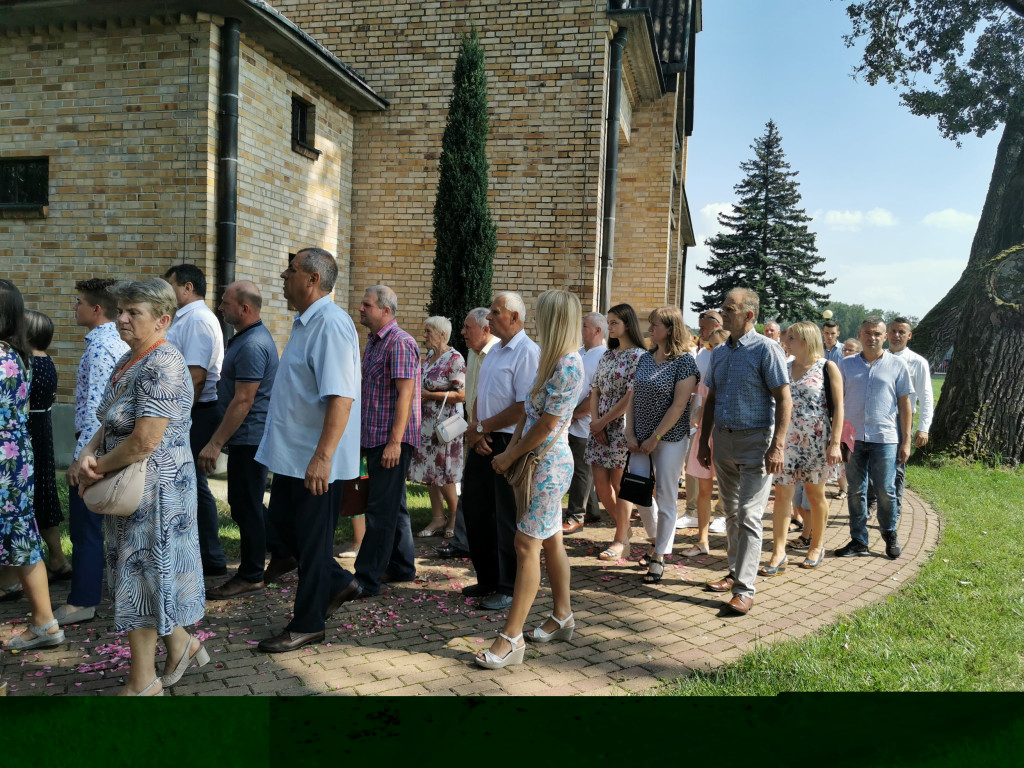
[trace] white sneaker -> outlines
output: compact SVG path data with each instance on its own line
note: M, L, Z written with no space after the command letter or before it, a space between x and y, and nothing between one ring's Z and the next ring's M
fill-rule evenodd
M712 519L712 520L709 526L709 532L719 534L726 533L726 521L725 517L720 516Z
M688 515L684 515L677 518L675 529L692 528L696 528L699 524L698 518Z

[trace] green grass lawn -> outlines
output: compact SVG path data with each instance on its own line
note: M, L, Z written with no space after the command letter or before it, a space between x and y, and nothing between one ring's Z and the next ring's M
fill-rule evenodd
M1024 471L954 463L937 463L932 466L908 466L907 481L941 516L943 529L937 548L913 582L883 603L857 611L803 639L756 648L735 663L709 672L700 671L661 688L663 695L774 695L788 692L889 691L1024 691L1024 524ZM935 380L937 396L941 388L941 379Z

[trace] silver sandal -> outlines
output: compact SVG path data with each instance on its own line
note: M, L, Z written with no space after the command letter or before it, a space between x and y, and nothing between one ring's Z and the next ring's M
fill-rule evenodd
M36 648L57 646L65 643L65 634L63 629L59 629L56 633L48 634L48 630L58 624L57 619L53 619L44 626L28 625L27 630L32 632L36 636L30 640L23 640L23 635L14 636L7 644L7 650L25 651Z

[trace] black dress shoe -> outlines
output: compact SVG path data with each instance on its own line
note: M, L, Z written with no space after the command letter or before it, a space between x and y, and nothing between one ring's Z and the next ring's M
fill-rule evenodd
M225 565L216 566L207 564L203 564L202 566L204 578L210 577L225 576L228 572L227 566Z
M326 638L323 630L312 633L296 633L285 629L278 636L260 641L258 645L258 650L267 653L279 653L298 649L308 644L321 642Z
M264 578L264 582L268 584L276 581L283 575L296 569L298 564L296 558L276 558L272 557L265 571Z
M469 553L456 547L448 541L446 541L434 548L434 552L440 557L444 558L465 557L470 557Z
M416 578L415 572L406 577L401 577L393 575L389 571L385 571L380 578L382 584L413 582L414 582Z
M353 578L351 582L344 588L332 596L325 615L325 620L329 619L344 603L350 601L361 598L365 593L357 579Z
M255 583L247 582L236 574L229 580L218 587L211 589L206 592L207 599L212 600L221 600L248 594L263 592L265 588L265 583L261 581Z
M479 584L468 585L461 590L462 594L467 597L485 597L495 592L495 588L477 583Z

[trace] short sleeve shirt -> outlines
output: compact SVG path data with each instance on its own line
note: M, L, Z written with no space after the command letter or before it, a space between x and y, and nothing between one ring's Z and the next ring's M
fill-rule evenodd
M117 361L129 351L129 347L120 337L113 322L107 322L98 326L87 333L85 337L86 347L78 368L75 401L75 430L78 436L74 454L75 460L100 427L96 412Z
M497 415L513 404L526 401L538 372L539 360L539 346L526 335L525 331L519 331L508 343L496 345L486 357L480 369L476 401L476 416L478 421ZM510 434L514 433L514 426L510 426L495 431Z
M328 295L315 302L294 320L291 335L282 354L274 383L264 432L255 459L274 473L294 478L303 478L323 430L329 397L336 396L350 398L353 402L346 427L332 458L328 482L358 477L360 457L360 360L357 334L350 316L331 301Z
M731 339L715 348L711 354L706 384L715 394L714 422L720 428L738 430L773 427L775 406L772 390L789 383L789 375L784 352L780 344L751 330L735 342Z
M577 406L590 397L590 390L600 361L607 349L603 344L588 350L582 347L578 351L582 361L584 373L583 388L582 393L576 405ZM568 429L569 434L574 437L585 438L589 437L590 431L591 416L589 410L584 416L573 420Z
M259 445L263 435L273 386L279 363L277 348L269 331L260 320L234 335L228 342L224 357L222 375L218 383L218 401L222 414L235 396L236 382L259 382L255 398L249 411L242 423L228 441L227 445Z
M638 361L633 384L634 433L640 444L653 435L655 430L671 406L674 398L676 384L692 376L699 382L700 375L693 356L687 353L657 365L653 352L646 352ZM662 441L677 442L689 436L690 425L690 407L689 403L676 423L661 436Z
M421 433L421 366L419 349L416 341L393 320L375 333L369 334L363 357L362 400L362 428L361 445L366 448L378 447L388 442L395 417L398 394L395 379L410 379L413 383L413 396L410 415L401 442L415 447L419 445Z
M214 314L201 299L179 308L166 335L166 340L174 346L184 357L187 366L201 367L208 372L202 392L197 394L196 403L217 402L217 387L223 363L224 351L223 335L219 322Z

